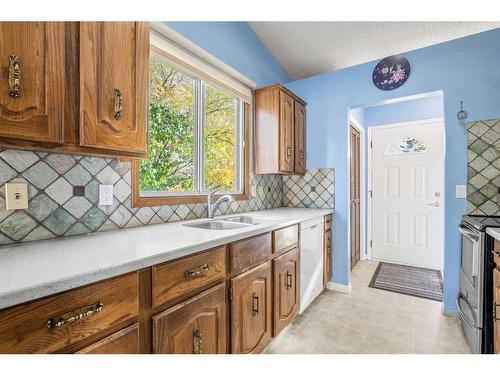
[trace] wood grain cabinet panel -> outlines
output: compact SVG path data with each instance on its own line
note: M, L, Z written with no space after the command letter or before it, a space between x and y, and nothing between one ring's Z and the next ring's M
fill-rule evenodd
M139 324L137 323L133 325L117 332L101 340L78 351L77 354L139 354Z
M167 263L153 266L152 273L153 306L155 307L188 298L201 291L225 279L226 269L226 247L224 246L212 250Z
M145 156L147 149L147 116L149 65L149 22L80 22L80 145L118 151L127 150Z
M325 232L324 235L324 269L323 276L324 280L323 281L325 286L330 280L332 276L332 271L333 263L332 265L333 260L332 255L332 233L330 229L329 231Z
M273 260L274 297L273 337L275 336L285 328L294 318L297 314L299 306L299 292L300 294L299 277L300 273L299 268L299 250L296 248L278 257Z
M59 143L63 141L64 110L65 54L65 31L63 22L0 22L0 137Z
M66 347L119 324L136 318L139 310L138 295L138 276L136 272L127 275L94 284L66 292L61 294L25 304L0 312L0 353L48 353L60 350ZM95 312L78 319L70 319L90 309ZM57 326L58 320L65 320L65 324Z
M298 225L293 225L288 227L277 230L273 232L273 253L278 253L281 251L289 249L298 245Z
M165 311L153 317L153 347L154 353L175 354L221 354L226 353L226 317L225 284L221 284Z
M306 150L305 146L306 126L306 115L305 102L282 85L278 84L254 90L254 117L255 121L254 128L254 174L304 174L306 170Z
M271 340L272 334L271 320L272 322L272 288L271 290L272 279L271 260L232 279L231 280L231 345L232 353L236 354L257 353L261 352Z
M230 254L230 270L232 275L234 276L240 273L264 262L265 262L272 253L271 233L265 233L265 234L245 239L229 244Z
M306 109L304 105L296 101L295 104L295 163L294 173L298 174L306 174Z

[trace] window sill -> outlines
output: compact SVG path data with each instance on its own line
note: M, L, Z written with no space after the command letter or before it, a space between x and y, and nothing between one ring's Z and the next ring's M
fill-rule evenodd
M207 194L193 195L160 196L153 196L145 197L138 194L133 194L131 203L133 207L146 207L150 206L173 205L185 204L200 203L207 203ZM230 194L236 201L246 200L250 200L250 195L246 193L242 193L238 194ZM221 195L214 195L214 199L218 199Z

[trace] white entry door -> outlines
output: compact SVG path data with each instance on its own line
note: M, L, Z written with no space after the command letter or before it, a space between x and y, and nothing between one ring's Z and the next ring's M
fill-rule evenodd
M420 123L418 124L399 124L389 127L371 128L371 221L372 235L371 250L372 258L397 263L437 269L443 269L444 207L443 191L444 187L444 161L443 122Z

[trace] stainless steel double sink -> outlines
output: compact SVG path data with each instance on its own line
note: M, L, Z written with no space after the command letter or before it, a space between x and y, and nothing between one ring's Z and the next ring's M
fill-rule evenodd
M183 226L194 228L202 229L215 230L228 230L241 229L249 226L261 224L275 220L280 218L272 217L242 216L236 216L223 219L208 220L204 221L183 224Z

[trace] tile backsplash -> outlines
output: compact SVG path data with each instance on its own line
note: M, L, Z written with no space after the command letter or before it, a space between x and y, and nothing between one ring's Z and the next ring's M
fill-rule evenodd
M469 122L467 130L468 142L467 203L467 210L469 214L486 215L500 215L500 196L499 192L500 184L500 119L494 119L481 121Z
M202 203L136 208L131 206L131 178L130 163L107 158L0 149L0 245L16 242L33 241L131 227L206 217L206 204ZM257 194L248 200L221 204L217 214L230 214L286 206L309 207L334 207L334 169L316 169L308 171L304 177L272 175L251 176L251 185L256 187ZM5 210L5 182L24 181L28 183L29 208L25 210L9 211ZM110 206L98 206L99 184L114 184L114 204ZM74 196L74 186L85 186L84 196Z

